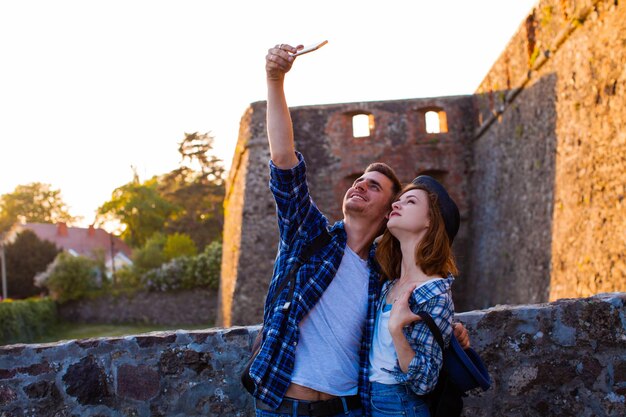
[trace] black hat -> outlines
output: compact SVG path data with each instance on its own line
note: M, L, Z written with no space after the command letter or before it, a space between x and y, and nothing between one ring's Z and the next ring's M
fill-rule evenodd
M436 195L437 195L438 205L443 218L447 234L449 239L451 245L459 229L460 223L460 214L457 206L443 186L438 181L431 177L426 175L420 175L411 182L416 185L423 185L428 190Z

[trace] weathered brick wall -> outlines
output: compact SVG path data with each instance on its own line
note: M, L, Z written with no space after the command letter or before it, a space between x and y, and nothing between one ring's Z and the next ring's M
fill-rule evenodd
M333 222L342 218L341 203L346 190L371 162L379 161L386 162L394 168L401 180L408 182L421 173L432 173L440 178L459 205L462 223L454 248L462 272L467 269L469 240L469 206L466 161L469 140L474 129L473 102L471 97L440 97L423 99L297 107L291 110L297 149L304 154L307 164L307 176L312 196L316 204ZM228 183L225 207L225 222L219 323L226 326L256 323L261 320L263 303L277 249L278 235L274 202L268 188L269 174L268 166L269 152L265 128L265 103L254 103L242 119L240 135ZM430 109L440 109L446 112L448 128L447 133L429 134L425 131L424 112ZM371 114L374 119L374 127L369 137L354 138L352 132L352 116L359 113ZM462 275L455 287L455 301L461 309L464 304L464 281Z
M251 397L240 387L238 377L259 327L212 329L206 331L149 333L145 335L66 342L42 345L16 345L0 347L0 417L50 416L120 417L244 416L253 416ZM583 299L568 299L548 304L517 306L500 306L486 310L463 313L457 316L469 329L473 346L485 361L493 380L492 388L486 392L473 392L465 401L465 416L481 417L494 416L590 416L626 416L626 293L614 293Z
M74 301L59 305L57 311L60 318L65 321L88 323L143 323L169 325L188 324L204 324L211 327L215 323L217 299L216 290L199 289L170 292L151 292L143 291L130 294L110 295Z
M626 3L610 1L569 1L544 0L537 5L479 87L476 98L480 125L472 149L471 189L472 209L471 223L472 241L470 280L474 283L471 307L481 308L499 303L539 302L562 297L587 296L598 292L626 290L626 219L623 201L626 181L626 86Z

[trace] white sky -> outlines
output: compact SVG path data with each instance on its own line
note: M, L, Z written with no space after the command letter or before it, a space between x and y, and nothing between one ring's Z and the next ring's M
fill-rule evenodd
M110 198L112 190L132 180L131 165L136 167L142 180L174 169L178 162L177 144L187 132L213 132L217 153L228 169L237 138L240 118L249 103L265 99L264 57L268 48L278 43L309 44L326 39L330 42L320 50L297 59L286 84L289 106L469 94L473 93L537 0L406 0L318 0L314 2L233 0L229 1L63 1L20 1L0 1L0 194L13 191L16 185L39 181L60 189L73 214L83 216L85 225L93 221L96 208Z

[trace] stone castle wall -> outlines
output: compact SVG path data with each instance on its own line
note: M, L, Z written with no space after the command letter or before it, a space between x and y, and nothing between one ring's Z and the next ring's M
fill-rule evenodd
M626 189L626 2L589 0L573 1L543 0L537 4L486 76L474 96L420 99L301 107L292 109L297 146L308 160L309 180L314 200L333 221L341 217L341 198L351 181L371 162L379 159L392 165L405 182L424 171L441 178L461 207L462 226L454 248L462 273L454 287L457 311L514 303L542 302L563 297L587 296L598 292L626 290L626 213L623 202ZM239 146L235 159L247 161L231 173L232 184L246 185L245 193L228 201L227 210L249 212L239 235L225 238L240 242L239 253L224 254L222 284L234 298L222 307L239 311L223 324L246 324L260 322L262 302L276 250L276 221L266 184L268 152L264 129L264 104L253 105L254 118L246 114L242 124L253 123L239 139L241 145L249 143L250 131L254 131L254 147ZM425 133L423 112L429 109L446 111L450 132L436 135ZM374 129L369 138L353 138L351 131L351 116L360 113L374 115ZM244 243L253 249L244 251Z
M85 298L58 305L57 309L59 318L68 322L91 323L140 323L166 325L196 324L210 326L215 324L217 297L215 290L203 289L157 292L141 291L129 294L107 295L94 298Z
M240 387L239 377L259 326L234 328L152 333L144 335L62 342L42 345L16 345L0 347L0 417L59 417L63 416L112 417L254 416L252 398ZM472 345L485 361L493 381L491 390L473 392L465 400L464 416L551 416L602 417L626 415L626 293L614 293L583 299L569 299L547 304L496 307L457 315L470 331Z
M462 271L466 270L469 249L469 210L467 172L467 147L473 131L473 98L461 96L378 102L367 102L291 108L291 112L297 149L304 155L307 165L307 177L313 199L318 207L327 215L331 223L342 218L341 203L345 192L370 163L377 161L386 162L394 168L402 181L407 182L423 172L434 175L445 184L460 207L462 223L454 248ZM223 253L219 324L227 326L257 323L261 321L264 297L270 279L278 241L278 232L274 201L268 188L270 159L265 128L265 102L253 104L242 118L240 135L228 182L225 209L224 249ZM447 116L447 132L437 134L425 133L424 113L431 109L443 109ZM352 116L356 114L369 114L373 119L373 129L368 137L354 138L352 132ZM456 304L463 305L462 279L455 293Z
M607 291L623 291L626 287L626 211L624 200L626 178L626 3L610 1L564 1L549 0L540 2L521 27L479 87L476 98L481 126L472 146L471 190L472 200L471 231L472 235L471 276L481 297L470 307L481 308L499 303L519 303L552 300L563 297L580 297Z

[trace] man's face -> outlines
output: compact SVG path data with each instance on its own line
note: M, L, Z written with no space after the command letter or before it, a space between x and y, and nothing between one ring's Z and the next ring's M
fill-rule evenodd
M352 186L347 191L344 197L343 204L343 208L344 216L352 215L365 217L370 219L374 222L383 221L385 217L391 209L390 205L393 195L393 184L391 180L380 172L374 171L364 173L361 177L356 179Z

